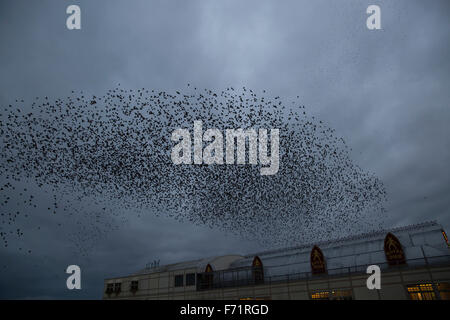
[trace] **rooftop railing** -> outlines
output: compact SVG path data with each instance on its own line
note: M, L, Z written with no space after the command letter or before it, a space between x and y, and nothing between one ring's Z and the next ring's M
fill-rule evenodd
M303 280L330 279L335 277L339 277L362 274L367 275L366 271L368 266L373 265L379 266L382 271L387 271L391 272L412 270L416 269L434 267L446 267L450 266L450 255L444 256L426 257L414 259L408 259L405 264L391 265L386 262L374 263L353 266L328 269L326 273L318 274L314 274L310 271L306 272L295 272L295 269L299 269L306 263L295 263L280 265L267 266L263 268L263 279L255 277L255 269L251 266L224 270L207 273L201 273L197 274L197 291L207 290L255 285L270 284ZM288 270L288 272L283 272L283 270Z

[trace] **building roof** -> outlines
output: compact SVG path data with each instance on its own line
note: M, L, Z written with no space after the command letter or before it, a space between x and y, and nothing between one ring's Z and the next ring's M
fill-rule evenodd
M231 262L245 258L244 256L238 255L223 255L221 256L214 256L200 259L181 262L153 268L146 268L139 271L135 274L144 274L153 273L174 271L179 270L183 270L192 268L196 268L197 272L203 272L209 263L214 270L222 270L226 269L230 267Z
M388 232L395 233L407 231L424 230L431 228L433 229L438 228L440 231L443 227L435 221L426 221L426 222L405 226L388 229L382 229L366 233L348 236L335 239L323 241L313 242L290 247L271 250L264 251L256 253L246 255L246 258L257 256L260 256L293 250L307 249L311 249L315 245L322 247L334 246L342 243L358 241L359 240L367 241L368 239L379 238L380 236L384 237Z
M284 274L310 272L310 254L313 247L318 246L321 250L325 258L328 270L343 268L350 268L365 265L386 263L384 251L384 240L388 232L393 234L399 239L408 260L438 259L445 257L447 262L450 258L450 249L443 239L441 227L435 220L417 224L385 230L380 230L326 241L322 241L284 248L259 252L243 256L233 255L217 256L171 264L151 269L147 268L139 271L135 275L191 269L195 268L198 273L204 272L207 265L210 264L214 271L239 269L251 266L255 255L260 258L264 267L265 275L274 276Z
M384 239L388 233L392 233L399 239L407 259L423 263L423 259L434 260L444 257L448 261L450 257L450 251L441 233L442 228L436 221L432 221L413 225L385 230L381 230L332 240L306 244L287 248L260 252L248 255L232 264L231 268L238 268L251 265L254 257L258 256L261 260L268 275L274 275L311 272L310 257L311 251L314 246L318 246L323 253L328 270L347 268L355 268L359 266L374 264L381 265L387 263L384 251Z

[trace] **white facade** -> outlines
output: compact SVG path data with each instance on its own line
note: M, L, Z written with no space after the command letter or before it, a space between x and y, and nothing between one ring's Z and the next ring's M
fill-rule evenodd
M144 269L130 276L105 280L104 299L240 299L244 298L279 299L306 299L322 297L341 296L354 299L404 299L426 296L414 294L415 285L424 284L419 289L429 284L434 298L447 298L447 284L450 288L450 249L445 233L440 225L434 221L420 224L354 236L340 239L257 253L244 256L230 255L207 258L173 264L151 269ZM393 266L388 263L385 251L385 238L388 233L393 234L400 243L406 260L405 264ZM382 273L383 290L368 290L366 286L366 266L374 264L380 266ZM311 263L311 251L314 246L319 247L323 254L326 270L325 274L312 274ZM263 280L255 281L255 268L251 266L256 256L262 263ZM136 281L137 290L130 291L132 281ZM208 264L213 271L205 274ZM113 287L120 282L120 289Z

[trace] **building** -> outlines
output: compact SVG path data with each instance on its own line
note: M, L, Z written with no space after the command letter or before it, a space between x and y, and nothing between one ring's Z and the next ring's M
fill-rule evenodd
M348 237L335 240L257 253L244 256L238 255L230 255L214 257L145 269L132 275L105 280L103 299L338 299L412 299L417 300L440 299L450 299L450 246L447 236L441 226L434 221L420 224ZM381 289L368 290L366 282L369 276L366 269L370 265L379 265L381 272Z

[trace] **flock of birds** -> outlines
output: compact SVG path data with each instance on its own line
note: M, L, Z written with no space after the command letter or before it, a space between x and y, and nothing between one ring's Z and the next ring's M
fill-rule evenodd
M100 96L88 96L81 92L75 92L63 99L36 98L28 107L22 99L2 109L0 120L0 172L2 181L1 196L0 236L7 247L9 238L23 234L17 217L41 210L30 190L18 190L16 185L22 181L30 181L40 188L51 188L54 205L45 209L51 214L63 214L74 217L78 226L70 238L85 252L97 241L100 234L106 234L128 218L125 213L135 209L144 213L168 216L181 221L216 228L258 241L265 246L278 247L325 239L377 229L385 215L386 192L381 180L352 163L345 141L322 122L308 115L298 99L287 106L280 97L269 97L264 90L259 94L244 87L238 90L230 87L219 92L187 86L183 91L168 92L143 89L124 89L119 86ZM262 177L256 165L174 165L171 159L171 150L175 143L171 141L171 133L178 128L191 129L195 120L202 120L204 129L215 128L223 131L228 128L280 129L280 162L278 174ZM20 198L14 210L8 202L12 193ZM96 202L96 208L90 210L90 201Z

